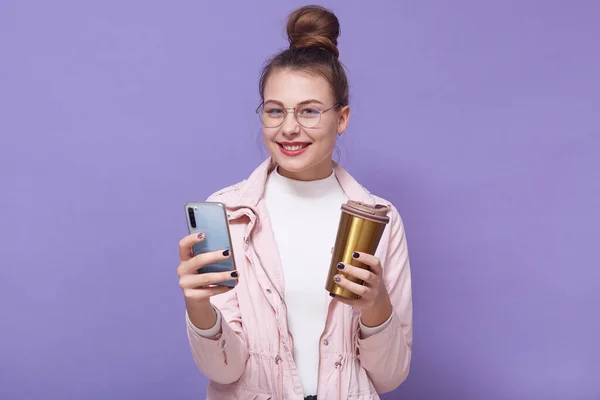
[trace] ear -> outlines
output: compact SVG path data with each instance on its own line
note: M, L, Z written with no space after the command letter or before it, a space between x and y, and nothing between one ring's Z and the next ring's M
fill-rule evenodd
M337 129L338 135L342 135L346 129L348 125L350 116L350 107L347 105L341 108L338 120L338 124Z

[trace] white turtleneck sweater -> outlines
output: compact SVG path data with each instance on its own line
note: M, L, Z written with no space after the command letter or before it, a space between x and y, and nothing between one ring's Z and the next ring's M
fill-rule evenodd
M275 169L268 177L264 196L283 269L285 283L284 300L287 308L288 326L294 342L294 360L299 371L305 395L316 395L319 365L319 340L324 328L327 314L327 294L324 288L326 282L331 255L331 250L334 245L341 211L341 206L345 201L345 195L334 174L322 180L310 181L301 181L284 178Z
M324 328L327 314L327 296L324 288L337 231L342 205L345 201L345 195L334 173L325 179L313 181L300 181L283 177L276 169L268 175L263 197L268 211L284 274L285 285L284 298L287 310L288 325L294 341L294 359L302 381L305 396L317 394L319 355L319 340ZM221 328L221 315L217 311L217 322L213 328L206 330L196 329L199 334L206 337L213 337L219 333ZM365 338L382 330L389 322L391 318L378 327L367 327L361 324L361 336Z

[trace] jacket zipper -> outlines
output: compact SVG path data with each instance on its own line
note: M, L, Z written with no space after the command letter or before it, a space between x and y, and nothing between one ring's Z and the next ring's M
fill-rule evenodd
M279 375L279 394L283 400L284 387L283 368L282 363L283 359L278 353L275 358L276 365L278 366L277 370ZM255 226L256 222L251 221L252 225L250 230L246 234L245 241L248 245L249 238ZM253 208L247 207L254 212L255 218L258 218L258 213ZM263 291L265 290L260 279L258 279L259 285ZM257 257L256 251L252 254ZM271 285L275 288L277 286ZM250 260L251 263L254 260ZM268 276L266 280L269 280ZM275 292L279 292L277 289ZM281 331L280 334L281 337Z
M321 371L322 356L321 351L321 344L325 333L325 329L324 329L320 337L319 342L319 360L318 365L317 384L317 397L318 399L321 395L319 392L320 385Z
M341 362L343 358L344 357L340 354L338 358L338 360L335 364L337 370L338 369L338 394L339 398L342 398L342 387L339 383L340 382L342 381L342 377Z
M282 400L284 399L284 391L283 372L283 367L281 364L279 367L280 386L280 391L282 398Z
M256 224L256 220L258 217L258 213L254 208L246 206L241 206L235 210L235 211L228 215L228 220L239 218L240 215L245 215L249 217L251 221L251 225L249 230L246 233L244 240L247 246L250 237L253 231ZM280 394L283 398L284 385L283 378L283 368L281 364L283 360L279 354L275 357L275 361L278 366L278 368L280 379ZM253 217L248 213L243 211L244 207L249 210L253 213ZM262 289L265 290L260 279L257 280ZM226 354L224 351L225 363L227 365L227 359ZM252 257L247 257L252 264ZM254 252L254 256L258 255ZM271 286L276 287L275 284Z
M331 312L331 308L334 301L330 302L328 307L326 316L325 325L319 339L319 357L317 383L317 397L318 399L321 395L322 396L319 392L320 385L321 371L322 355L321 348L322 350L323 337L325 334L327 327L327 322L329 321L329 317Z
M277 366L277 371L278 369L280 376L281 374L281 361L283 360L279 354L277 354L277 355L275 358L275 363ZM280 395L283 395L283 385L280 385L279 391ZM273 377L273 384L277 380L276 377ZM275 393L276 396L280 396L279 395Z

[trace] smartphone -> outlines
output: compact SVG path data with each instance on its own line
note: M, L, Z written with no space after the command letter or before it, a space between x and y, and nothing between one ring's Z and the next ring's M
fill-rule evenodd
M205 233L205 240L196 244L192 247L193 255L210 252L229 250L231 255L229 258L214 263L208 264L198 269L198 273L203 273L233 271L236 269L227 214L224 204L217 202L189 202L185 204L186 217L188 228L190 234ZM237 282L236 278L215 284L222 286L234 287Z

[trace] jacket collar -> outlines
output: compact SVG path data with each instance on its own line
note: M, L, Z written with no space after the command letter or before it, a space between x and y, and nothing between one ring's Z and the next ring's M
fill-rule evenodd
M268 157L249 177L245 182L240 189L240 205L255 208L258 204L264 193L268 175L277 165L271 157ZM348 199L371 205L375 205L375 198L361 185L343 168L335 162L333 168L336 177L343 191Z

